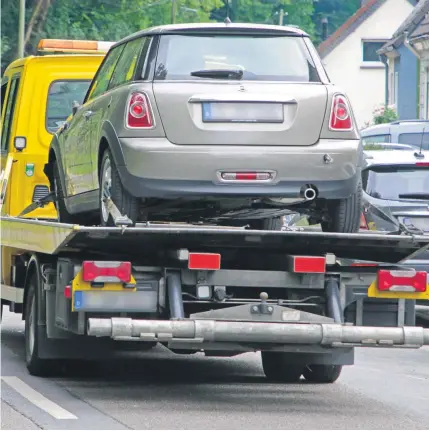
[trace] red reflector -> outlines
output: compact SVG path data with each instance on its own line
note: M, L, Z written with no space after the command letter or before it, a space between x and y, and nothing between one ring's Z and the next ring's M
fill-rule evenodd
M325 273L326 265L326 261L325 257L301 256L295 256L293 263L293 272L298 273Z
M64 290L64 297L68 299L70 299L72 295L71 292L72 294L71 286L69 285L67 285Z
M375 263L354 263L349 266L356 267L375 267L379 265Z
M114 261L110 262L102 261L84 261L82 268L82 277L85 282L118 282L129 283L131 280L131 262L120 262Z
M273 179L273 174L269 172L222 172L221 175L222 180L229 181L265 181Z
M415 166L420 167L429 167L429 162L417 162L415 165Z
M368 227L365 216L362 212L360 220L360 229L364 230L368 230Z
M427 287L427 273L424 271L396 271L378 270L377 285L379 291L408 292L425 292Z
M194 270L220 270L221 255L216 253L189 253L188 268Z

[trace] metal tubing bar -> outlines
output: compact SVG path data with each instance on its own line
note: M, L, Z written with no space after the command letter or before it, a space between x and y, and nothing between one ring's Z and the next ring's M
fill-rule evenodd
M205 320L193 320L189 319L164 321L160 320L137 320L129 318L113 318L109 319L89 318L88 323L88 335L94 336L119 337L140 337L148 335L185 339L198 339L208 341L245 343L250 342L281 344L317 344L329 346L335 343L350 343L376 345L377 343L399 345L412 345L416 346L429 345L429 330L418 327L364 327L348 326L337 324L307 324L227 321Z
M170 313L171 318L184 318L184 310L182 296L182 289L180 272L172 272L167 274L167 284L169 301Z
M329 316L334 319L335 323L343 323L344 321L339 289L339 280L333 277L329 277L326 282L325 291L327 303L327 307Z

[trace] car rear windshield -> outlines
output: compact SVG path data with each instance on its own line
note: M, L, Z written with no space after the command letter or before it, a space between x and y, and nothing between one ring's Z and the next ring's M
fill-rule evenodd
M389 200L400 200L399 195L408 194L427 194L429 191L429 168L396 167L389 166L385 167L374 167L363 172L363 187L367 194L375 198Z
M208 77L193 76L190 74L197 71L212 70L222 70L243 71L241 80L309 82L320 82L319 76L308 49L302 37L291 36L227 35L166 35L161 37L155 75L155 80L195 80L208 79Z
M50 133L54 133L66 120L72 112L73 102L82 103L90 84L91 80L63 80L53 82L50 87L48 93L46 116L46 128Z

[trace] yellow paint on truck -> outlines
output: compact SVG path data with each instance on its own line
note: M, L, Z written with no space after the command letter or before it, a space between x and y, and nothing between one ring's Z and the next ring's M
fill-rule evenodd
M81 97L104 58L103 54L91 55L62 55L32 56L17 60L10 64L3 75L1 83L2 103L1 126L1 168L4 172L8 155L13 155L13 164L8 183L8 188L2 210L2 214L16 216L36 199L49 191L49 184L43 170L48 158L48 152L51 140L56 129L72 112L72 102L73 92L69 91L73 86L79 88ZM25 216L30 218L56 219L57 215L53 203L42 208L38 208Z

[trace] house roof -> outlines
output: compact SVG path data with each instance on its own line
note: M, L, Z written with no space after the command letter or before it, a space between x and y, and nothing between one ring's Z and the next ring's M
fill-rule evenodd
M427 13L429 12L429 0L420 0L418 4L395 32L389 42L388 42L377 52L380 54L386 53L391 48L397 48L403 43L405 36L404 32L408 32L413 37L421 36L419 28L427 19L425 18ZM429 22L425 22L426 32L429 26ZM418 31L418 34L412 34L417 31ZM421 31L425 31L422 26Z
M322 58L329 54L333 50L362 24L362 23L384 4L388 0L367 0L362 7L357 10L354 15L353 15L331 35L323 42L319 45L318 50ZM416 0L408 0L412 5L416 5Z

